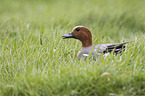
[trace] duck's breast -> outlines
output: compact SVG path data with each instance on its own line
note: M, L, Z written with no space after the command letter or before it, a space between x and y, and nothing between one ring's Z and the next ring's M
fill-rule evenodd
M86 48L82 47L80 51L78 52L77 57L79 57L79 58L83 56L84 57L89 56L89 55L93 48L93 46L89 46L91 47L84 47Z

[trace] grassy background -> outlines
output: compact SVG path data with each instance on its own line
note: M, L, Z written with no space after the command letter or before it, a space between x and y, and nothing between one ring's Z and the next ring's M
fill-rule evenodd
M68 96L81 96L92 95L101 96L108 95L112 96L121 95L119 96L128 95L145 95L145 25L145 0L36 0L0 0L0 96L15 96L19 95L34 96L45 95L49 96L53 95ZM61 36L71 31L73 27L78 25L82 25L88 27L92 32L94 44L99 43L116 43L128 41L134 41L134 43L128 44L127 49L122 55L115 56L111 55L107 57L103 57L98 61L91 61L93 60L85 61L76 59L76 55L81 47L81 43L77 40L63 40Z

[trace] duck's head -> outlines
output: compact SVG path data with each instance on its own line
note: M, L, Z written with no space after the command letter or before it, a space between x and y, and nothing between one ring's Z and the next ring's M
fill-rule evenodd
M68 34L61 36L64 38L62 39L73 38L78 39L82 42L82 46L85 47L92 46L92 36L90 31L87 27L81 26L77 26L73 28L72 32L71 32Z

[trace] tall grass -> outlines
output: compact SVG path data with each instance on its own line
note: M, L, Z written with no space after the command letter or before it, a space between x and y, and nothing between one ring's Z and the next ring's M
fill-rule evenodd
M144 0L117 0L91 0L93 1L86 0L82 0L78 1L74 0L36 0L38 1L32 0L0 0L0 58L0 96L11 96L28 95L32 96L47 95L51 96L55 95L66 96L64 95L77 96L82 96L91 95L95 96L114 95L145 95L145 41L145 13ZM87 60L89 61L78 60L76 56L81 47L81 42L73 39L63 40L61 36L71 31L73 27L78 25L82 25L88 27L92 32L94 44L99 43L116 43L128 41L135 41L132 43L128 44L125 52L121 55L116 56L112 55L105 57L102 56L98 61Z

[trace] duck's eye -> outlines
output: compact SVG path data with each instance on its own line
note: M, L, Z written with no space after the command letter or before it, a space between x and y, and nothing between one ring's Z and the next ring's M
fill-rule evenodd
M76 31L79 31L81 29L77 28L76 27Z

